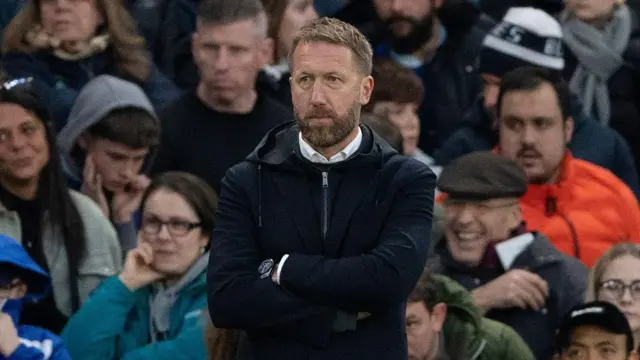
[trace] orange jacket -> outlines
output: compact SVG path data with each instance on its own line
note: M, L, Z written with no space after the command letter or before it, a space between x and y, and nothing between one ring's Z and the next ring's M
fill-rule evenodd
M555 184L534 185L530 184L527 192L520 200L524 218L530 230L537 230L546 235L559 250L572 256L576 256L589 267L593 266L599 257L612 246L621 241L631 241L638 242L640 238L640 209L634 194L625 184L609 171L591 163L574 158L568 151L563 161L560 177Z

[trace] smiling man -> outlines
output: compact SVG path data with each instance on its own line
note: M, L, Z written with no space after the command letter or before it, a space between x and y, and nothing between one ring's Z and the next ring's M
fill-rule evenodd
M509 325L526 341L537 359L550 359L554 351L554 335L561 315L581 301L586 287L587 269L578 260L558 252L542 233L527 232L522 220L522 212L518 200L527 190L527 176L513 161L492 152L476 152L459 158L443 169L438 182L438 188L447 196L444 203L445 237L435 246L434 256L429 262L429 267L435 272L451 277L471 292L474 304L489 318Z

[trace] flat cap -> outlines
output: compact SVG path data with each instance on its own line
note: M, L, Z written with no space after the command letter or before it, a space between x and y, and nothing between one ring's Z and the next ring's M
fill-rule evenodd
M503 156L487 151L476 152L457 158L444 168L437 182L438 189L451 198L475 200L484 200L496 198L520 197L526 193L528 184L527 176L521 168L513 161Z

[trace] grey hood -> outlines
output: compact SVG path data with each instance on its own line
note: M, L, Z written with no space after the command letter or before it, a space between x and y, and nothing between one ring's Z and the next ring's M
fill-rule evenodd
M149 113L158 121L158 117L150 101L140 87L135 84L110 75L101 75L94 78L83 87L75 101L66 124L59 133L57 139L62 156L63 167L66 175L73 180L81 181L82 177L83 165L79 160L72 157L78 137L89 128L103 119L106 115L115 110L130 107L141 109ZM147 162L154 157L150 153Z

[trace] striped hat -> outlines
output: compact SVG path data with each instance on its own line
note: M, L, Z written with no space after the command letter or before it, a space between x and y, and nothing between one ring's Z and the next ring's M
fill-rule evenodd
M563 39L561 26L557 20L542 10L530 7L516 7L508 10L502 21L491 30L484 40L480 56L479 73L501 77L508 72L522 66L537 66L549 69L562 71L564 67L563 48Z

